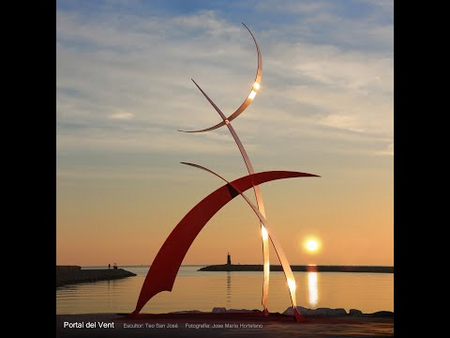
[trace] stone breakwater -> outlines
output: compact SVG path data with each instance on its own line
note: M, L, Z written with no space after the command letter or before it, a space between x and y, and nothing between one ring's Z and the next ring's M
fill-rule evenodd
M394 313L390 311L380 311L372 313L362 313L362 311L355 309L350 309L348 314L345 309L341 308L331 309L333 308L323 308L311 309L305 308L301 306L297 306L297 309L301 315L308 317L311 316L315 317L316 316L323 317L321 316L332 317L343 317L347 316L358 317L364 317L387 318L394 318ZM294 312L292 307L288 307L282 314L285 315L293 316Z
M85 283L99 281L120 279L137 275L127 270L121 269L76 269L70 270L56 270L56 287L72 284Z
M328 265L319 265L315 266L303 265L291 265L292 271L315 272L350 272L373 273L394 273L394 266L350 266ZM198 271L263 271L263 265L233 264L223 264L221 265L212 265L200 268ZM270 265L270 271L283 271L281 265Z

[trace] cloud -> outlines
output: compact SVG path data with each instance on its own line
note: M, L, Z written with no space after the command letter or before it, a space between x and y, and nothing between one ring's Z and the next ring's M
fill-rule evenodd
M88 16L74 8L63 8L57 12L57 28L58 150L93 149L116 151L207 153L236 151L227 130L201 135L179 135L175 130L208 127L221 119L189 79L193 77L225 113L232 113L248 95L256 70L256 52L251 38L238 20L234 21L220 9L201 9L187 13L166 12L161 15L147 15L124 11L119 15L111 9L94 11ZM337 6L332 2L306 2L301 4L289 1L277 7L272 16L278 25L251 20L263 12L270 13L267 2L258 2L257 13L250 15L247 22L257 38L263 54L263 77L261 90L248 110L233 123L247 146L257 151L275 151L276 137L294 144L307 134L312 144L336 141L348 137L359 143L363 138L379 144L379 150L392 135L392 79L393 75L391 41L392 26L382 22L375 14L349 18L342 11L329 11ZM305 18L290 17L283 22L282 14L295 7Z
M386 155L393 156L394 154L394 147L393 143L391 143L384 149L376 152L377 155Z
M134 117L135 115L133 113L127 112L117 112L110 115L111 120L112 119L129 119Z
M346 129L352 131L359 132L363 132L364 130L360 128L360 124L357 116L333 114L334 115L329 115L323 118L319 123L329 126L342 129Z

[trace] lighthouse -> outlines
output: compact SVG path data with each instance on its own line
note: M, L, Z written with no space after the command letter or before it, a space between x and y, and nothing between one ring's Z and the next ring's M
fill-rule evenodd
M227 265L231 265L231 257L228 251L227 258Z

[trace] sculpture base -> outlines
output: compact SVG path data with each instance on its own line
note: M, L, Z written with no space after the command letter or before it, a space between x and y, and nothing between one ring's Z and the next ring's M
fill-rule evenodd
M305 317L301 315L296 307L294 307L294 313L295 321L299 323L304 322L306 322L307 321Z

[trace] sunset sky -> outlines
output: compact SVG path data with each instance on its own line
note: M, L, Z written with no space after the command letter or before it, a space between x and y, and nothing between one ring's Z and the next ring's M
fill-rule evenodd
M173 228L196 203L223 184L218 178L197 169L181 165L181 161L194 162L210 168L231 181L247 174L238 149L226 128L199 134L181 134L176 129L201 129L219 122L220 118L191 81L195 80L228 116L246 99L254 80L257 60L255 46L242 21L252 30L262 52L263 66L261 88L249 108L232 123L247 150L256 171L289 170L318 174L321 178L303 178L275 181L261 185L267 216L291 264L326 264L393 265L393 4L390 0L268 1L161 1L70 1L58 0L57 9L57 263L83 265L149 265ZM263 263L258 219L242 198L235 198L212 218L191 246L183 264L225 264L227 251L231 253L233 263ZM305 250L305 243L312 235L322 243L314 254ZM272 250L270 263L279 264ZM245 194L254 201L250 190Z

